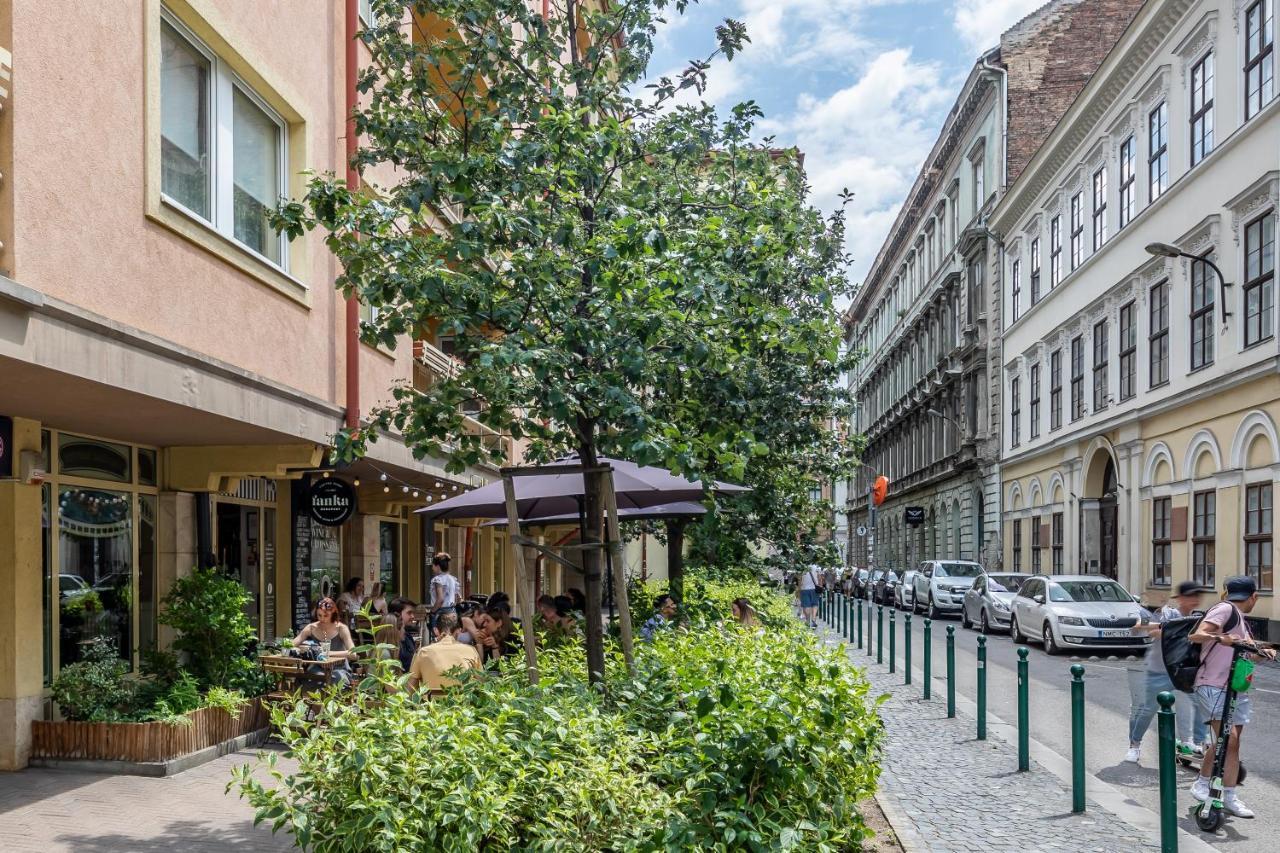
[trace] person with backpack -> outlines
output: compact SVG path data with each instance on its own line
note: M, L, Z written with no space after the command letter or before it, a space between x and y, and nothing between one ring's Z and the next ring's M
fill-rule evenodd
M1147 632L1154 640L1148 649L1140 685L1134 685L1129 726L1129 747L1124 760L1135 764L1140 762L1141 743L1158 708L1157 697L1160 692L1175 690L1166 668L1160 640L1163 623L1191 616L1200 609L1203 595L1207 590L1194 581L1185 581L1179 584L1170 602L1153 612L1151 622L1138 628ZM1208 728L1203 717L1185 694L1175 693L1179 700L1176 715L1178 734L1176 749L1184 756L1199 754L1208 738Z
M1194 698L1218 738L1234 654L1232 646L1241 641L1252 643L1253 637L1244 615L1252 611L1258 600L1257 583L1252 577L1235 576L1225 582L1226 598L1209 609L1189 639L1201 647L1200 663L1194 679ZM1240 746L1243 729L1251 721L1249 693L1237 694L1231 719L1231 730L1223 776L1223 806L1229 813L1242 818L1253 818L1255 813L1241 802L1236 792L1240 763ZM1198 777L1192 786L1191 793L1201 803L1210 796L1210 779L1214 764L1212 751L1206 750ZM1261 655L1274 660L1275 650L1266 650Z

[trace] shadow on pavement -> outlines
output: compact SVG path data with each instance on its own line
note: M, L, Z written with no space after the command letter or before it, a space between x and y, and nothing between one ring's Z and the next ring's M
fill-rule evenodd
M64 833L56 837L56 842L80 853L167 853L181 851L225 850L270 851L288 851L296 849L287 835L270 836L267 829L255 829L250 821L224 821L214 822L183 820L175 820L164 827L162 833L148 838L118 834L92 834Z

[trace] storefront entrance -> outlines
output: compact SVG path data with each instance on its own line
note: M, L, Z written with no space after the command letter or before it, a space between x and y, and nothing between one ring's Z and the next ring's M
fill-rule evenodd
M256 478L242 481L237 492L218 494L214 509L217 565L239 581L252 596L245 609L246 615L261 640L275 637L275 559L276 487L274 482Z

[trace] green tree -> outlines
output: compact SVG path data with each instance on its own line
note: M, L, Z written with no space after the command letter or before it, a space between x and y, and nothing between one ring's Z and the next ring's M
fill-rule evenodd
M426 388L400 386L365 427L338 435L339 454L352 459L384 430L398 430L417 455L448 453L456 471L493 453L464 429L462 406L482 400L477 420L500 433L530 440L534 460L575 452L589 466L608 453L685 472L742 476L749 460L769 451L751 427L730 419L732 406L717 402L714 417L697 412L720 374L732 377L722 393L758 396L789 392L766 384L749 387L732 364L742 356L830 360L838 348L831 320L817 321L842 285L836 249L820 252L830 266L801 275L779 275L796 255L813 256L814 213L805 206L802 167L794 153L766 157L750 142L760 110L747 102L721 120L710 107L675 106L677 93L704 86L707 63L718 53L731 60L747 39L742 24L728 19L716 29L717 50L676 77L643 87L659 15L686 9L687 0L552 1L548 17L526 0L373 0L381 22L361 34L373 58L358 82L365 99L357 115L359 169L394 165L395 181L355 192L331 176L315 177L305 198L282 208L275 223L293 236L320 225L344 269L337 286L378 308L376 320L361 329L365 340L394 347L397 337L433 327L452 336L461 368ZM599 551L585 550L587 669L595 680L604 669ZM602 483L592 476L584 489L588 541L601 540ZM414 24L400 26L406 6Z

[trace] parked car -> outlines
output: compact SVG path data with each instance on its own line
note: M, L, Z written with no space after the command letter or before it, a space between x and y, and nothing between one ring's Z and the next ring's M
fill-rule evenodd
M1047 654L1055 654L1067 648L1099 648L1141 650L1151 643L1150 636L1134 631L1141 619L1141 610L1127 590L1117 582L1098 575L1055 575L1030 577L1024 581L1012 603L1011 633L1015 643L1034 638L1042 641Z
M982 633L989 634L993 630L1007 631L1011 622L1012 601L1025 580L1032 576L1025 573L993 573L980 575L963 597L961 619L963 627L968 628L978 625Z
M903 610L914 609L914 584L915 578L918 573L918 569L909 569L903 572L899 583L895 590L895 598L894 605Z
M875 585L873 592L873 601L879 604L892 607L895 602L895 590L899 583L898 574L892 570L885 570Z
M922 563L914 580L913 597L913 610L926 612L930 618L937 618L944 613L959 613L962 609L963 597L976 578L984 573L983 567L976 562L955 560L930 560Z
M853 583L853 596L860 598L866 598L866 589L871 572L868 568L855 569Z
M874 569L869 572L863 586L862 595L866 600L874 602L876 589L885 574L885 570L881 569Z
M93 591L85 579L78 575L67 573L59 573L59 588L60 598L72 598L82 596Z

